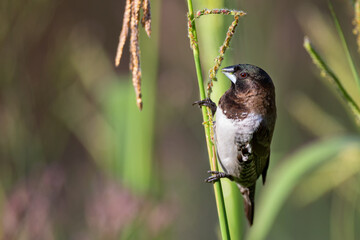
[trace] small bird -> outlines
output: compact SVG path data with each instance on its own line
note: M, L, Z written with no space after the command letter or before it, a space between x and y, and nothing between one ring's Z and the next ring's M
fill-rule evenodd
M206 182L213 182L217 181L221 178L226 178L235 181L241 192L244 200L244 207L246 216L250 225L253 225L254 213L254 205L256 180L262 175L263 185L266 180L266 176L269 164L270 152L270 146L273 134L276 118L275 89L272 81L269 75L262 69L256 66L248 64L240 64L223 68L222 71L231 81L231 86L219 100L218 107L210 98L193 103L202 106L208 106L215 116L214 129L217 154L220 163L224 172L208 171L213 175L206 179Z

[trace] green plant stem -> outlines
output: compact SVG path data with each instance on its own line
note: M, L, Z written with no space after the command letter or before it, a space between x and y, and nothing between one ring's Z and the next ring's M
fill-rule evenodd
M214 58L219 55L219 47L223 44L230 22L225 20L232 18L229 16L205 16L201 20L197 11L196 16L199 20L197 23L197 31L199 38L199 45L201 53L201 63L204 69L212 69L214 65ZM236 184L228 179L222 179L221 181L229 229L231 239L239 240L243 238L244 221L242 201L242 196ZM217 81L213 81L213 85L211 93L211 100L217 103L226 90L229 89L231 81L223 74L217 74ZM217 9L217 11L224 10L226 0L202 0L196 2L196 7L200 8ZM233 51L227 51L224 59L221 64L223 66L228 66L233 64L233 57L232 55ZM218 168L222 171L220 164L218 162ZM210 12L214 12L216 10L207 10ZM203 76L206 80L206 75Z
M357 72L355 65L353 61L347 44L343 33L339 22L334 10L333 6L331 3L331 1L329 1L329 8L331 12L336 28L340 38L342 44L345 51L346 57L350 66L352 74L355 80L359 90L360 92L360 78Z
M309 54L315 64L319 68L322 73L323 76L327 76L331 82L332 83L333 83L335 87L338 91L340 95L348 106L353 114L354 114L356 121L357 124L360 124L360 109L356 103L355 102L342 85L338 78L328 66L312 46L308 38L306 36L304 42L304 47Z
M190 40L194 42L192 46L193 53L197 76L200 95L201 100L206 98L204 86L200 61L199 50L197 42L198 42L193 9L192 0L187 0L189 15L189 21L192 21L189 25L189 31L192 35ZM230 237L229 228L227 219L225 205L222 192L221 182L218 181L213 184L216 202L221 234L223 240L227 240L231 238ZM217 158L215 152L215 147L212 141L211 136L212 121L209 108L202 106L202 113L204 124L204 128L206 137L207 147L209 157L210 167L212 171L217 171Z

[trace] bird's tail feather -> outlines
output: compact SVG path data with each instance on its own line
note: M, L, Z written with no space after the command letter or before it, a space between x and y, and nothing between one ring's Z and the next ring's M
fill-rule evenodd
M245 214L250 225L250 227L253 223L254 216L255 198L255 190L256 184L253 185L249 187L244 187L239 184L238 185L243 196L244 202L244 206Z

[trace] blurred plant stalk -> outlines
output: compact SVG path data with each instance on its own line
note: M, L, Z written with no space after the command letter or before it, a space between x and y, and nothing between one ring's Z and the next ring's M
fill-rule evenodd
M360 150L355 146L349 146L332 159L329 163L320 167L310 176L306 179L300 184L296 193L296 199L298 203L302 205L306 205L317 200L324 195L334 189L345 189L349 190L354 181L349 181L352 179L356 179L357 175L360 171L360 163L358 160L360 157ZM328 178L329 175L334 176L333 178ZM347 199L350 201L352 199ZM341 169L338 167L341 166Z
M288 110L291 115L295 119L307 130L312 134L317 137L321 138L325 136L332 135L337 135L346 133L346 128L338 122L336 118L335 118L324 110L319 105L306 95L302 93L297 93L290 102L288 106ZM304 112L309 112L308 117L304 118L303 115Z
M155 113L156 109L155 104L157 92L156 91L156 82L158 74L159 56L159 34L160 10L161 0L151 0L152 20L152 34L151 39L141 33L140 40L142 71L142 75L144 79L142 83L142 98L145 105L141 113L133 104L134 94L129 83L128 97L128 101L127 111L122 114L123 117L126 116L126 131L122 142L125 146L124 150L123 169L120 173L125 183L136 192L147 193L156 188L157 183L155 171L156 171L154 159L155 135Z
M311 43L308 37L305 37L304 42L304 47L312 59L314 63L319 69L321 71L321 75L329 79L332 84L349 108L354 115L356 124L360 125L360 108L351 96L343 85L342 81L338 78L332 69L327 65L323 59L319 54L314 48ZM353 60L351 56L349 48L347 44L342 30L338 19L335 13L333 6L329 0L329 9L331 14L339 37L347 60L348 61L348 65L352 72L353 78L356 83L358 87L358 95L360 91L360 79ZM360 23L357 21L358 15L357 4L355 4L355 8L354 12L355 18L355 24ZM359 28L357 24L355 29Z
M154 135L155 121L156 82L158 71L159 53L159 32L160 0L152 0L153 19L152 23L153 27L152 36L149 40L143 33L141 37L142 60L143 64L142 68L143 78L147 80L143 82L143 98L146 106L141 113L134 103L135 93L131 82L126 80L131 78L130 74L120 76L114 72L108 57L98 43L87 44L83 38L84 34L74 35L73 44L73 64L89 94L94 96L102 111L86 103L86 98L81 97L77 90L73 89L62 96L56 105L61 111L61 117L81 141L98 165L115 178L119 180L134 193L141 195L156 193L158 184L154 158L155 134ZM84 105L89 107L91 111L96 113L94 117L81 124L77 124L82 117L82 111L73 111L74 118L69 118L67 105L80 106ZM100 78L103 78L102 85L98 84ZM88 67L92 63L94 67ZM72 99L71 104L68 99Z
M306 37L305 36L304 43L304 47L307 51L312 59L315 65L320 69L321 73L322 76L328 78L335 88L344 101L350 109L353 114L354 114L355 118L357 124L360 124L360 109L358 106L343 86L339 79L335 74L328 66L317 52L313 47L310 42L310 40Z
M359 93L360 91L360 78L355 66L354 62L351 56L349 48L346 41L341 27L338 19L336 15L332 4L330 0L328 3L331 14L337 31L346 55L347 60L353 76L358 88Z
M331 139L318 141L304 147L285 159L283 164L274 174L275 177L270 180L258 205L258 211L262 214L255 225L251 228L248 236L247 237L248 240L260 240L265 239L271 229L272 224L274 224L276 217L285 201L296 186L308 176L307 173L329 160L333 156L351 147L360 148L360 138L357 136L343 136Z

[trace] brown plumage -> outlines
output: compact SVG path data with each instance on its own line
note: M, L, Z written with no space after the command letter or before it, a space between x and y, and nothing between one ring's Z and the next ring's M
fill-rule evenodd
M226 177L236 182L243 196L245 212L250 225L253 225L256 181L261 174L265 184L270 155L270 145L272 138L276 118L275 91L272 81L268 74L260 68L249 64L241 64L232 66L223 69L223 73L228 76L232 83L230 89L220 98L218 108L210 99L197 102L200 105L206 105L211 107L214 113L216 110L215 135L218 158L224 172L212 172L214 175L208 178L206 182L214 182L221 178Z

